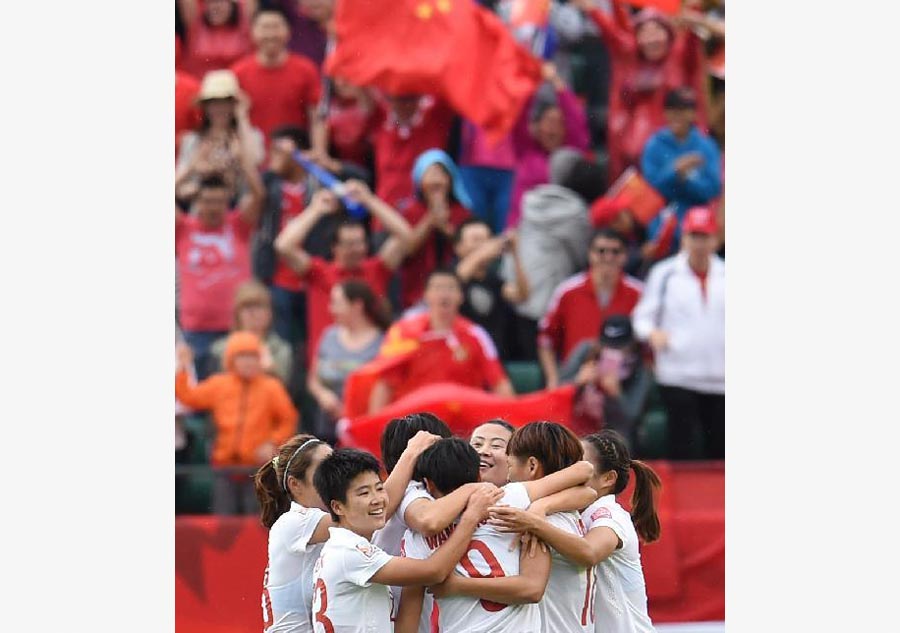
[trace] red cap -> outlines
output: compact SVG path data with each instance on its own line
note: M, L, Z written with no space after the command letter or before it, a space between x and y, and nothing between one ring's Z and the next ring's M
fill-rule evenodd
M703 233L713 235L717 234L718 230L717 222L715 214L710 208L703 206L697 206L688 210L683 221L682 228L682 233Z
M597 227L607 226L623 211L629 209L628 202L622 197L600 197L591 205L589 213L593 225Z

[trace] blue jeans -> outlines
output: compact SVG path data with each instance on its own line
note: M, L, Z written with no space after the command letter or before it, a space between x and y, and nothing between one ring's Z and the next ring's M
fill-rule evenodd
M306 293L302 291L296 292L272 285L271 292L273 307L273 327L276 333L284 340L290 344L292 349L296 350L298 342L307 340L307 302Z
M506 170L487 167L469 166L461 166L459 170L464 184L472 200L474 214L488 223L495 234L501 233L505 228L513 185L514 174L513 170Z
M212 372L213 360L209 351L213 343L218 339L229 334L229 331L195 331L183 330L184 339L193 352L196 373L198 381L205 380Z

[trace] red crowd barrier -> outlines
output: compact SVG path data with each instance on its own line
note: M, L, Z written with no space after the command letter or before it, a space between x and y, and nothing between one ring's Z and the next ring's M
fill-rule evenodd
M664 488L660 498L661 539L656 543L642 547L642 557L647 585L650 614L655 623L725 620L725 595L724 462L678 463L656 461L651 463L662 479ZM176 630L180 633L259 633L262 624L261 595L262 580L267 556L267 532L254 517L178 516L175 520L176 534ZM630 486L620 499L627 500L631 495Z

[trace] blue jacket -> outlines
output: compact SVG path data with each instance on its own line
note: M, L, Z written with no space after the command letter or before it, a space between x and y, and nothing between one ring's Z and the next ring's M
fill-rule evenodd
M707 204L720 195L722 188L720 162L720 153L715 142L693 125L685 140L680 142L668 128L663 128L650 137L645 145L641 159L641 171L644 177L666 200L673 208L680 222L688 209L694 206ZM704 165L691 171L687 178L681 179L674 168L675 160L688 153L700 153L704 159ZM656 237L660 222L660 215L648 227L649 239ZM680 229L676 236L680 235Z

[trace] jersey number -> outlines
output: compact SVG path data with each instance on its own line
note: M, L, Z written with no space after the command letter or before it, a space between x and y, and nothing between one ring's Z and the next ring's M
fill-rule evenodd
M327 594L326 587L322 578L319 578L316 583L315 590L318 594L319 598L320 606L319 610L315 614L315 621L321 623L324 629L325 633L334 633L334 628L332 623L328 617L324 614L327 608Z
M504 577L505 575L501 566L487 545L481 541L476 540L472 540L465 554L459 562L471 578L491 578ZM489 566L490 571L488 575L484 575L475 567L470 558L470 554L473 550L478 552ZM497 612L507 607L509 605L482 599L480 601L482 607L489 612Z
M263 632L267 631L274 623L274 618L270 595L267 588L269 572L268 567L266 567L263 582L262 602L263 618Z

